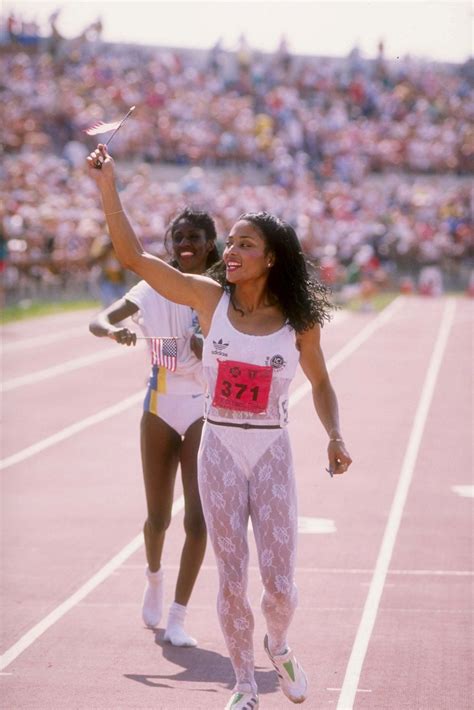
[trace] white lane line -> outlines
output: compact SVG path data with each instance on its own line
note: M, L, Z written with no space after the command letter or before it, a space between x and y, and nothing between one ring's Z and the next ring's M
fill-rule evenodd
M370 693L373 691L370 689L365 689L359 688L355 691L361 693ZM335 688L329 687L325 690L330 691L336 691L338 692L342 689L340 688Z
M140 533L92 577L74 593L37 624L33 627L0 657L0 671L5 668L48 629L88 595L92 591L119 568L125 560L141 547L144 536ZM172 512L173 516L184 507L184 500L181 496L173 505Z
M420 576L453 576L470 577L474 576L474 571L468 570L389 570L387 575ZM294 570L300 574L306 573L315 574L372 575L374 570L370 568L334 568L300 567L296 566ZM203 571L217 571L217 565L202 565L200 569ZM128 564L123 566L124 569L142 569L143 565ZM163 566L165 570L179 570L179 565L168 564ZM259 572L259 567L250 565L248 571L255 572Z
M327 518L311 517L298 516L298 534L331 534L337 532L335 521Z
M352 710L362 668L376 618L400 524L415 466L439 372L447 343L454 316L456 305L454 299L448 299L444 307L441 323L426 374L396 489L363 611L350 656L336 710Z
M144 391L142 388L140 391L103 410L61 430L54 434L0 461L0 471L27 459L56 444L80 432L89 427L102 422L126 410L144 399Z
M7 666L53 624L78 603L111 574L142 545L142 533L135 538L81 588L35 626L6 651L0 660L0 671ZM70 431L67 435L62 436L61 440L77 432L71 430L75 427L79 427L77 431L84 429L84 422L88 422L87 426L93 425L93 418L98 418L98 421L103 421L103 414L116 408L112 407L108 410L104 410L96 415L74 425L63 432ZM305 385L301 385L290 398L289 409L302 399L298 392L302 389L308 391ZM184 507L184 499L182 495L173 503L172 517ZM122 411L131 405L124 405L129 400L138 399L144 395L142 391L116 405ZM368 338L361 339L356 335L354 339L358 339L359 345ZM45 440L36 445L41 450L47 446L41 446ZM379 320L385 311L383 311L375 320ZM21 456L24 451L14 456ZM48 447L56 442L48 443ZM386 317L382 322L386 323ZM107 416L113 416L114 412ZM34 451L28 455L33 455ZM22 460L28 456L23 456ZM50 440L55 437L49 437ZM29 447L30 450L35 447Z
M35 336L31 336L10 342L2 343L1 349L3 353L15 352L48 345L75 337L83 335L90 339L90 334L87 324L73 327L57 332ZM334 314L331 320L331 325L341 325L349 316L348 310L337 310ZM2 333L0 328L0 338Z
M474 577L474 572L470 570L418 569L390 569L387 574L406 575L444 577ZM356 567L347 569L343 567L295 567L297 574L351 574L358 575L373 574L375 570ZM202 565L201 570L216 571L217 569L216 565ZM175 570L179 570L179 565L166 564L163 569ZM143 565L123 565L128 569L142 569ZM260 568L256 565L249 565L249 571L258 572Z
M339 325L345 321L349 316L349 312L346 310L337 310L332 317L330 323L331 324L335 325Z
M298 534L331 534L337 532L334 520L325 518L309 517L298 516ZM248 530L252 532L252 523L250 519L248 525Z
M126 353L129 349L121 346L121 348L95 353L68 361L42 370L13 378L0 383L0 392L8 392L23 386L29 385L91 365ZM2 346L2 353L49 344L78 334L86 332L85 326L56 333L36 337L32 337L20 342L10 343ZM348 318L348 312L335 312L332 323L339 325Z
M399 570L393 569L388 571L388 575L400 575L441 576L474 576L474 571L468 570L403 570Z
M128 351L128 347L119 347L101 351L85 356L80 357L51 367L21 376L10 379L0 384L0 391L4 392L8 392L23 386L46 380L99 362L126 354Z
M474 485L455 485L451 486L451 490L455 493L461 497L474 498Z
M141 394L137 393L123 401L62 430L53 435L34 444L0 461L0 471L26 459L75 434L118 413L135 404ZM339 364L356 349L347 347L357 340L357 348L365 341L375 329L386 323L388 319L386 315L382 318L388 309L390 318L401 303L400 297L394 301L372 321L364 328L342 349L345 353L345 357L341 359L338 353L327 362L329 372ZM306 381L290 395L289 404L290 408L299 402L311 389ZM120 352L127 349L119 348ZM393 306L398 303L397 308Z
M11 342L2 344L2 350L4 353L9 352L15 352L51 344L66 339L82 335L90 336L87 325L78 326L60 331L36 336L32 336Z
M13 378L0 383L0 392L8 392L23 386L29 385L67 373L129 352L127 347L121 347L84 356L35 372ZM58 334L51 334L48 336L40 336L30 338L26 341L4 345L2 349L3 352L21 349L27 347L34 347L63 339L79 332L84 332L85 328L81 326ZM347 319L348 315L346 312L337 312L333 319L333 323L339 325Z
M327 360L326 364L328 372L331 372L358 349L377 330L388 322L404 303L403 297L398 296L382 311L372 320L356 335L344 346L337 353ZM290 396L290 405L295 404L306 396L311 390L311 384L307 380Z

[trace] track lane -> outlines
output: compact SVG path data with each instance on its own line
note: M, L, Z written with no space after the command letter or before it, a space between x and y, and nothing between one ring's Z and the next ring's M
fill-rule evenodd
M362 410L350 411L350 402L364 401L363 409L379 406L384 394L393 391L397 373L406 370L407 358L395 363L389 382L377 379L378 370L385 372L398 350L392 350L390 328L405 325L397 320L375 336L332 375L343 410L344 429L355 459L354 440L359 435L357 467L350 475L359 477L355 488L348 477L332 482L318 464L324 463L325 442L307 396L292 413L292 436L299 461L297 465L301 515L327 517L336 520L338 532L331 535L301 535L298 574L300 605L291 634L299 655L309 668L316 703L334 705L338 688L372 571L373 553L380 538L363 550L353 550L354 544L365 542L362 527L368 528L376 539L387 510L379 510L377 517L366 516L365 526L358 518L365 509L357 493L362 486L372 507L394 478L396 470L375 483L374 470L366 465L372 458L363 456L368 439L372 457L385 447L397 448L408 426L415 394L406 387L406 411L396 412L397 398L378 445L372 443L373 410L366 418ZM139 596L143 581L143 554L141 550L6 670L14 674L5 678L9 694L17 702L29 702L18 684L26 677L33 684L36 709L51 706L51 698L60 698L66 708L159 708L222 707L227 698L231 673L215 618L215 572L212 556L206 555L206 570L201 573L190 610L189 626L202 642L200 649L185 651L161 645L162 631L152 632L139 628ZM263 708L282 709L289 705L275 689L275 681L262 650L256 649ZM165 553L165 567L170 580L166 596L171 597L174 580L177 549L183 539L179 522L171 527ZM365 318L354 317L342 329L328 328L322 341L328 359L334 342L348 332L356 320L359 330ZM250 592L253 604L258 609L260 585L255 564L251 572ZM364 367L375 377L374 392L364 387L360 375ZM41 466L32 477L28 471L24 477L38 486L46 479ZM125 519L136 525L143 513L140 500L138 518L126 513ZM424 326L432 334L431 322L439 313L435 307ZM363 703L371 696L362 686L357 701ZM383 359L378 355L379 341L390 354ZM132 431L126 435L134 439L138 419L132 416ZM263 631L258 612L256 642ZM423 336L417 359L424 359ZM389 427L402 428L402 437ZM416 381L417 368L408 379ZM339 486L338 497L334 496L334 485ZM117 444L117 430L110 438ZM91 512L83 518L90 525ZM298 447L294 436L302 438Z
M347 404L344 408L343 428L356 463L346 480L328 481L318 475L324 460L318 461L318 454L324 454L324 441L319 442L316 431L311 441L315 456L316 479L313 485L314 496L306 490L300 501L327 518L334 519L338 533L320 540L309 552L312 568L346 568L357 572L346 577L329 573L315 574L312 595L305 586L308 606L311 598L317 600L313 607L319 610L314 621L319 643L324 643L325 654L317 657L314 675L335 679L315 700L323 705L337 701L354 637L361 615L381 539L409 436L427 360L432 350L442 311L442 302L412 300L402 315L394 318L390 327L375 335L366 349L359 350L351 360L350 367L337 370L333 378L341 402ZM364 708L368 697L373 697L373 707L393 707L383 697L370 695L372 688L362 681L357 691L357 702ZM296 445L297 470L304 470L305 460L304 440L302 436L300 446ZM309 401L302 403L302 421L306 421L310 414ZM416 341L416 348L407 353L402 344ZM328 484L341 486L342 490L334 495ZM397 658L386 661L389 669L397 666ZM352 400L356 411L347 406ZM294 441L298 434L296 430L292 434ZM378 413L375 423L374 413Z
M136 423L133 427L133 435L126 440L129 445L132 440L134 444L124 452L124 444L118 445L115 425L123 433L127 428L123 421L124 416L130 421L129 412L118 415L118 421L112 427L110 422L100 423L91 432L84 432L77 440L61 442L54 450L39 453L30 463L19 464L13 476L4 479L5 498L9 501L5 521L7 549L10 545L9 530L15 536L15 548L20 551L23 564L30 568L46 563L51 554L48 534L44 535L47 545L30 549L29 531L31 527L47 530L49 517L59 525L50 524L53 539L58 535L63 523L57 513L67 504L69 496L64 494L64 461L72 462L71 469L67 472L72 500L76 502L76 509L72 514L80 517L86 515L79 504L81 500L81 491L91 491L98 480L98 498L102 508L97 507L95 513L107 517L107 508L110 504L110 496L104 488L103 454L93 459L86 458L81 466L81 450L94 451L94 442L101 442L102 451L110 454L110 459L122 475L125 468L136 472L131 484L128 477L126 481L135 493L134 500L142 498L141 481L138 446L138 423L140 415L140 406L135 406L132 416ZM6 578L14 577L13 587L17 589L7 589L6 598L15 598L20 591L24 565L19 568L17 577L6 564ZM48 603L48 578L40 580L35 589L35 595ZM11 611L4 629L12 633L19 622ZM59 403L64 395L62 388L51 388L50 398ZM32 513L29 492L31 486L39 488L34 496L38 505ZM89 392L96 398L103 395L99 384ZM20 623L23 630L31 620L31 616L25 614ZM120 361L122 381L129 379L129 369L125 372ZM109 384L119 378L120 372L107 379ZM56 563L60 569L65 563L61 556ZM74 517L71 521L71 530L78 529ZM88 402L89 388L81 387ZM298 387L298 380L303 377L300 372L293 387ZM69 373L69 382L78 374ZM135 519L140 520L143 514L137 515L135 510ZM38 387L46 387L45 383L38 383ZM361 328L358 321L353 327ZM126 456L130 451L134 452L131 457ZM136 487L137 475L140 483ZM90 527L94 529L94 518ZM47 420L51 421L51 411ZM102 553L99 545L97 553ZM129 491L127 501L131 500ZM334 326L329 326L327 333ZM106 343L107 347L115 345ZM39 612L35 606L34 613ZM17 401L20 393L16 393ZM53 501L49 498L53 494Z
M415 707L433 710L469 710L472 699L473 634L472 615L473 572L472 567L472 530L473 500L456 495L452 489L456 483L472 482L472 398L468 384L472 379L472 346L466 348L466 324L472 316L472 308L468 301L458 300L450 337L440 369L418 456L392 561L391 567L416 571L420 574L391 575L383 595L363 673L361 683L373 689L371 697L357 703L355 707L377 709L395 707L405 710ZM395 658L397 662L397 674L389 673Z
M92 433L92 443L82 437L60 445L56 450L41 453L30 462L17 466L13 476L5 478L4 490L7 503L5 523L5 549L9 558L5 565L6 588L4 598L10 600L4 630L9 644L17 632L26 628L83 579L83 566L94 569L105 556L100 535L102 531L102 516L110 522L109 506L115 501L107 487L109 480L103 481L103 459L84 460L84 452L94 451L94 441L101 441L104 449L113 452L117 460L117 432L109 426L99 427ZM128 467L134 471L133 481L123 497L129 509L132 500L140 503L127 514L134 523L143 516L141 479L137 487L136 477L139 467L137 426L139 411L131 412L125 421L133 421L133 453L128 460L120 446L120 470ZM64 387L46 388L44 383L38 383L37 390L42 388L50 403L64 403ZM80 387L77 391L89 393L86 400L99 398L114 378L109 378L106 383L101 379L96 388ZM341 339L341 330L332 325L324 330L330 350ZM358 331L372 316L354 319L345 329L346 337ZM92 517L84 538L78 541L77 530L88 516ZM91 497L98 501L91 516L88 507ZM23 408L16 406L17 419L12 426L25 419L18 414ZM42 531L31 545L31 531ZM45 420L50 420L53 407L45 409ZM67 357L71 343L65 341L63 354ZM123 426L121 416L118 424L121 431L127 430L127 425ZM119 509L118 519L122 524L124 510ZM52 595L50 588L52 576L56 582ZM111 534L115 531L115 517L110 526ZM30 582L25 589L25 569ZM64 460L72 464L65 472ZM74 549L74 559L70 559L70 549ZM75 375L68 373L69 384ZM17 390L15 397L17 404L20 394ZM36 502L32 510L31 503L33 497ZM298 386L299 373L294 386ZM66 484L68 494L63 493ZM331 335L336 340L331 344ZM31 570L36 571L32 579ZM92 344L98 343L91 337ZM14 549L15 555L8 555Z
M33 446L47 437L52 437L65 428L80 424L83 419L98 414L105 408L112 407L143 388L144 393L149 368L147 350L143 341L133 348L120 346L108 339L97 339L83 329L82 347L88 355L107 353L118 356L104 362L91 362L89 366L1 394L3 415L2 440L2 459L13 456L27 447ZM74 355L74 347L68 337L54 347L55 362L51 363L48 343L35 351L36 369L41 370L48 365L68 362ZM372 316L352 319L348 324L344 323L344 332L338 324L343 321L345 314L340 314L334 323L325 327L325 333L329 333L329 349L338 348L342 337L352 337ZM26 374L22 362L18 362L16 352L7 352L2 360L7 363L13 377L21 377ZM17 336L16 344L30 340L26 338L21 339ZM299 374L295 387L303 376ZM65 316L64 333L68 321ZM42 403L48 403L47 411Z

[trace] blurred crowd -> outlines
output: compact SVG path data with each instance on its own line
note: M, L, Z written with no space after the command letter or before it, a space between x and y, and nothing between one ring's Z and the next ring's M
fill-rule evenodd
M48 37L22 32L11 16L4 24L0 46L1 93L0 112L3 129L3 154L0 172L4 281L8 292L48 281L62 289L85 282L92 272L91 249L104 234L104 222L94 187L87 175L85 157L97 140L83 133L94 122L120 119L132 104L138 106L133 116L115 138L111 149L120 166L124 202L141 239L159 254L164 253L163 234L170 219L185 203L204 208L214 214L222 236L241 212L262 209L275 212L295 226L308 255L318 261L325 279L339 291L370 285L417 284L422 269L439 269L446 284L464 288L469 278L472 241L469 180L474 160L472 65L444 65L407 58L388 62L381 44L376 58L367 61L355 50L343 59L293 56L283 39L273 55L254 51L242 37L237 51L227 51L219 43L207 52L102 43L100 19L74 40L64 40L57 31L55 14ZM179 166L172 175L162 166Z

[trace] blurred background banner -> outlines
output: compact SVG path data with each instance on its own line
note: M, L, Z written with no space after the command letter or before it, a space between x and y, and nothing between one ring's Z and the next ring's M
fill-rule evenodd
M221 239L242 211L273 211L295 227L308 256L315 260L340 303L359 296L368 306L374 294L387 290L436 296L449 289L474 295L471 202L474 143L474 65L470 53L470 3L256 2L93 3L5 2L2 6L0 41L2 153L0 180L2 298L7 305L38 300L69 300L86 296L105 302L128 289L133 276L122 271L107 243L104 217L84 160L97 141L83 132L97 121L118 121L132 104L138 108L116 136L111 151L117 161L124 204L145 249L166 255L165 230L173 216L187 204L210 211L215 217Z

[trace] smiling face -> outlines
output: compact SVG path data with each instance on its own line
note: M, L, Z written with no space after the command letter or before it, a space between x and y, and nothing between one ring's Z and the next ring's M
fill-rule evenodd
M177 222L172 231L171 238L174 255L178 263L180 270L187 273L201 273L205 271L207 258L214 245L213 240L206 240L206 234L205 230L197 227L187 220L183 219Z
M272 255L268 252L266 243L259 229L251 221L239 220L232 228L226 242L223 258L226 268L226 278L231 283L237 283L267 276L273 261Z

